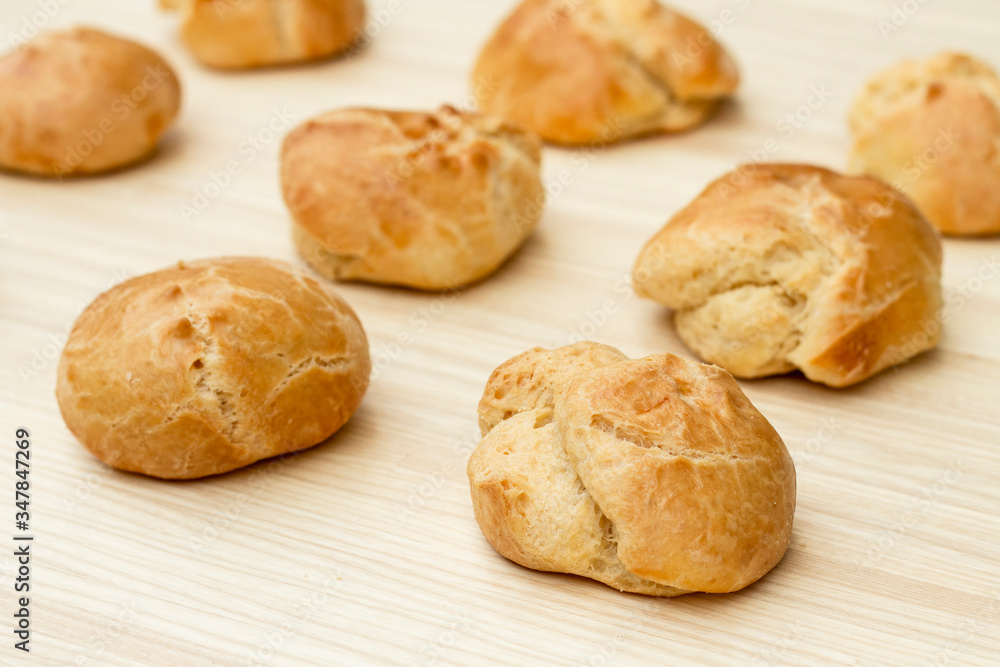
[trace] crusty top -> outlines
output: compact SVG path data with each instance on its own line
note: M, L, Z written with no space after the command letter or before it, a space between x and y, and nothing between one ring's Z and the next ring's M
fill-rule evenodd
M782 558L790 538L795 502L795 468L778 434L749 401L728 372L665 353L631 361L615 348L586 342L553 350L533 349L501 365L489 379L480 406L480 420L487 436L469 464L478 519L487 535L502 554L531 567L583 574L623 589L655 595L675 595L688 591L727 592L740 589L759 579ZM608 523L595 537L589 523ZM564 475L561 457L567 456L570 474ZM581 494L596 503L579 506ZM611 542L611 563L602 551ZM558 544L549 537L555 531L562 536ZM601 563L596 569L588 564L595 559Z
M628 359L622 352L610 346L587 342L548 350L537 348L512 358L502 364L492 373L478 407L479 423L483 436L502 421L522 411L554 406L556 393L581 373Z
M585 487L617 529L618 557L628 570L641 577L682 589L722 593L740 589L759 579L779 561L789 542L795 499L794 466L780 438L768 421L754 408L729 373L716 367L692 363L667 353L605 367L562 389L555 419L567 451Z
M978 235L1000 233L1000 158L1000 77L986 64L963 54L944 52L922 62L904 61L875 75L856 98L849 115L849 123L854 139L850 161L852 171L879 176L910 196L932 223L945 233Z
M953 85L968 86L975 89L1000 110L1000 79L992 68L985 63L965 54L950 52L943 52L923 61L903 61L878 73L869 80L855 100L849 113L848 122L852 132L862 131L873 125L881 127L884 122L881 116L895 106L914 108L921 108L929 97L934 98L942 92L941 88Z
M681 130L701 122L715 106L715 101L735 91L739 76L733 60L703 26L654 0L580 0L569 4L561 0L525 0L505 21L481 52L472 81L483 108L519 121L550 141L568 144L615 140L648 132Z
M134 278L101 295L79 316L60 359L57 394L66 425L94 454L115 467L166 478L192 478L224 472L264 458L309 447L325 439L347 421L360 402L367 385L370 365L365 334L354 312L331 289L304 272L282 262L255 258L227 258L193 262Z
M903 358L900 351L925 323L935 317L941 304L940 277L942 250L938 234L907 198L876 178L843 176L815 166L778 164L746 166L715 181L653 237L642 250L633 272L636 292L677 310L679 315L712 313L714 327L732 318L732 336L740 340L741 353L724 362L703 354L740 376L752 377L799 368L810 378L835 386L852 384Z
M298 229L318 246L322 259L306 255L307 261L332 278L369 280L428 289L450 288L485 277L515 250L536 225L545 197L539 174L541 147L538 138L506 120L444 107L435 113L365 109L336 110L308 121L287 135L282 152L282 179L284 196Z
M43 34L25 46L0 58L0 167L38 174L56 175L99 172L134 162L152 151L162 133L172 123L180 108L181 92L175 73L158 54L138 43L89 28L78 28L68 31Z

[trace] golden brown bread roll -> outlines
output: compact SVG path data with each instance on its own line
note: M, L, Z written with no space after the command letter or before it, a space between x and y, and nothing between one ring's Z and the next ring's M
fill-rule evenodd
M445 107L435 113L357 109L336 110L309 121L288 134L282 150L282 181L285 200L293 217L293 237L300 253L317 271L330 278L392 284L430 290L447 289L474 282L492 273L516 250L535 227L546 199L539 175L540 141L508 121Z
M361 34L365 17L364 0L161 0L162 7L181 11L181 32L183 40L198 60L211 67L233 69L280 65L320 59L342 52L354 44Z
M615 348L584 342L553 350L535 348L500 365L489 379L479 409L483 438L467 465L475 514L484 535L500 554L528 568L587 576L623 591L672 597L694 591L718 593L736 591L756 581L780 561L789 543L795 506L795 467L780 437L744 395L730 374L718 368L689 362L668 353L631 361Z
M1000 79L988 65L963 54L941 53L925 61L901 63L879 73L869 81L855 101L849 117L850 128L854 138L850 156L850 169L857 173L867 173L880 177L911 197L928 219L945 234L964 235L997 234L1000 230L1000 119Z
M746 165L713 183L648 242L638 258L633 277L635 292L675 310L674 321L681 339L702 358L746 379L800 370L811 380L838 388L854 384L936 345L941 335L938 314L942 301L940 284L942 252L939 235L907 198L876 178L843 176L819 167L800 165Z
M48 176L97 173L129 165L149 155L180 110L181 87L174 72L157 53L133 41L88 28L43 34L20 49L0 58L0 168Z
M351 308L332 290L304 272L283 262L254 258L224 258L189 263L128 280L100 296L79 317L64 348L58 371L57 397L66 425L95 456L116 468L168 479L188 479L223 473L266 458L311 447L335 433L355 412L366 390L371 366L365 332Z
M703 26L654 0L524 0L503 23L481 52L473 73L473 85L482 110L515 120L551 142L562 144L611 142L644 134L685 130L704 122L721 100L735 91L740 78L733 60Z

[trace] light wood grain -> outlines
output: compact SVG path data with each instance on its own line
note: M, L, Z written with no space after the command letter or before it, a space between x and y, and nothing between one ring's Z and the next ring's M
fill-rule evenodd
M277 180L279 135L250 161L238 148L283 108L300 120L326 109L352 104L421 108L465 99L471 59L512 1L407 0L366 50L354 58L295 69L224 75L200 69L177 41L173 17L157 12L152 1L68 0L49 25L95 24L151 43L176 64L185 85L184 114L153 162L112 176L61 183L0 176L0 344L4 348L0 398L4 466L11 466L14 428L33 429L34 550L32 665L241 665L280 642L265 664L566 665L702 664L997 665L1000 646L1000 278L987 269L1000 253L1000 240L946 241L945 277L950 319L940 349L851 390L833 391L792 376L744 383L745 391L785 438L798 467L798 506L792 546L783 562L759 583L738 594L661 600L621 594L594 582L520 569L493 553L473 520L464 468L475 439L477 401L490 370L531 345L560 346L609 301L612 311L590 336L638 356L666 350L687 355L658 306L633 298L623 282L642 242L707 183L774 136L781 147L771 158L844 166L847 140L844 116L852 95L869 73L902 57L962 47L1000 66L1000 6L992 0L902 3L920 7L901 29L883 40L877 21L890 18L892 2L860 0L677 0L676 5L705 21L732 16L721 37L737 55L745 76L739 102L696 133L635 142L587 156L571 150L546 150L545 179L570 171L571 184L551 200L538 233L495 278L457 295L430 295L351 284L340 288L364 320L380 370L355 420L332 440L288 461L199 482L167 483L111 471L92 459L64 428L54 398L54 354L61 335L90 300L115 281L183 260L232 253L294 258ZM179 206L230 160L238 160L243 172L188 224ZM10 645L12 560L5 545L0 554L2 664L23 664ZM825 86L831 97L790 138L779 134L775 122L807 101L812 86ZM35 0L5 0L0 6L0 37L19 29L40 4ZM0 513L0 537L9 545L10 503ZM38 375L21 378L37 352Z

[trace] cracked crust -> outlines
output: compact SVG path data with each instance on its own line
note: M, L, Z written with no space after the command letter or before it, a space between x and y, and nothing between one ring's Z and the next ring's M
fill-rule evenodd
M695 591L727 593L752 584L781 560L790 539L795 500L795 468L780 438L725 371L663 354L632 361L615 348L585 342L553 350L535 348L502 364L489 379L479 409L484 438L470 458L468 468L475 516L485 536L500 554L528 568L587 576L623 591L668 597Z
M571 145L600 141L611 142L650 133L682 131L706 121L721 100L734 92L740 79L734 61L703 26L653 0L526 0L506 19L481 52L473 73L473 86L481 107L486 111L511 118L536 132L549 142Z
M252 258L226 258L189 263L129 280L98 297L77 320L60 360L56 393L66 425L95 456L116 468L168 479L189 479L227 472L262 459L314 446L336 432L356 410L366 389L370 367L366 336L351 307L319 281L282 262Z
M842 176L828 170L802 165L748 165L714 182L646 244L637 261L632 279L637 293L675 310L674 322L683 341L702 358L723 367L738 377L752 378L800 370L810 379L836 387L852 385L936 345L941 335L937 316L942 303L940 282L942 254L940 239L933 228L904 196L875 178Z
M282 181L284 197L293 218L292 237L302 257L320 273L334 280L359 280L432 290L449 289L480 280L496 270L522 243L536 225L546 198L539 174L541 147L537 138L505 120L443 108L435 113L350 109L330 112L305 123L289 134L282 150Z
M856 173L867 173L880 177L911 197L928 219L945 234L964 235L1000 234L1000 190L995 186L1000 179L1000 77L987 65L966 55L946 52L920 62L905 61L875 75L857 97L848 117L853 140L850 156L850 170Z
M101 173L135 163L153 152L159 140L177 116L181 101L181 88L174 72L159 54L138 43L87 27L44 34L17 50L0 57L0 168L46 176L56 176Z
M363 0L161 0L161 7L181 12L181 35L188 47L198 60L208 66L225 69L255 68L309 61L328 57L343 52L357 41L362 32L366 11Z

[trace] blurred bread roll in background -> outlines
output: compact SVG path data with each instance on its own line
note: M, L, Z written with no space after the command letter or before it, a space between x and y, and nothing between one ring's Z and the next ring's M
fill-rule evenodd
M498 366L487 383L479 409L483 440L470 457L468 468L475 517L488 541L502 556L531 569L573 574L595 579L619 590L658 596L675 596L694 591L721 593L739 590L758 580L780 561L790 541L795 505L795 468L783 442L726 371L665 354L632 361L615 348L586 342L552 350L534 348Z
M356 43L362 33L366 12L364 0L161 0L161 7L181 12L181 36L195 57L205 65L225 69L238 69L291 64L329 57L344 51Z
M635 292L675 310L674 321L679 337L702 358L746 379L801 370L808 379L838 388L854 384L935 346L940 339L941 277L942 250L938 233L906 197L875 177L849 177L808 165L746 165L714 182L689 205L674 216L644 247L633 270Z
M364 109L345 109L324 114L301 125L287 136L282 151L282 181L284 197L293 218L293 238L302 257L321 274L335 280L356 280L434 290L448 289L474 282L492 273L518 248L536 226L546 198L540 178L540 141L532 134L505 120L445 107L434 113Z
M967 55L955 53L941 53L923 61L905 61L878 73L865 86L854 102L848 119L853 139L850 155L850 171L878 176L909 196L933 224L947 235L983 235L1000 233L1000 125L1000 78L988 65Z
M190 479L227 472L253 462L317 445L338 430L358 408L368 384L370 365L366 334L352 309L326 284L284 262L258 258L222 258L188 263L128 280L98 297L79 317L64 348L58 368L57 397L65 423L82 444L99 459L119 469L170 479Z
M84 27L63 31L46 33L0 58L0 168L43 176L82 175L110 171L136 162L152 154L162 135L178 115L182 89L175 73L160 55L137 42Z
M734 61L705 27L654 0L524 0L501 25L480 53L473 74L473 89L482 110L509 118L540 134L547 141L560 144L608 143L644 134L685 130L704 122L721 101L736 90L740 78Z

